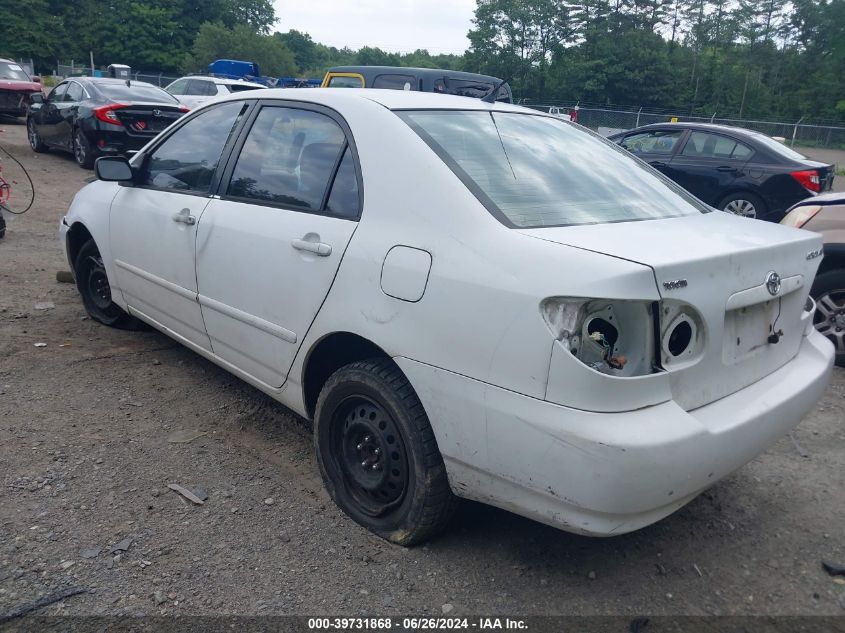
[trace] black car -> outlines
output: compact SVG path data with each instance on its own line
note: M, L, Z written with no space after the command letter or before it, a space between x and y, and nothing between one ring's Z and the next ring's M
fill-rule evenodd
M45 100L38 95L33 98L27 118L27 129L30 145L35 152L43 152L54 148L72 152L78 164L85 168L91 168L97 156L120 154L139 149L174 121L189 111L167 92L149 83L107 78L76 77L64 81L55 87Z
M496 77L467 72L442 69L380 66L337 66L329 69L323 79L322 87L394 89L399 90L409 90L481 98L485 96L499 85L495 101L513 103L512 90L507 83Z
M797 202L831 188L835 171L832 165L810 160L776 140L758 132L729 126L692 123L669 123L644 126L608 137L654 167L709 205L735 214L779 222L788 208Z

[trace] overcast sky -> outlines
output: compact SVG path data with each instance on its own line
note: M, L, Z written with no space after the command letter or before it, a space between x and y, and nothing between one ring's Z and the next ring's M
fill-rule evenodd
M444 53L463 53L469 45L466 35L471 26L471 20L476 4L475 0L273 0L279 21L275 28L283 32L293 29L309 33L315 41L340 48L346 46L355 49L365 46L378 47L389 52L409 52L424 48L433 54Z

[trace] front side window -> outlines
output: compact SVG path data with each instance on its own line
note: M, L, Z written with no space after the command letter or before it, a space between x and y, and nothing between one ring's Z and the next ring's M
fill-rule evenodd
M531 114L474 111L407 111L398 113L454 172L492 213L507 226L525 228L617 222L673 217L708 212L708 208L670 181L614 144L558 118Z
M621 142L621 146L635 154L647 154L670 155L672 154L678 142L683 134L683 130L678 130L670 131L656 130L638 133L628 136Z
M731 138L717 134L702 132L692 132L682 152L682 156L697 158L706 158L724 160L747 160L753 151L749 147Z
M48 101L53 102L58 102L62 101L67 91L68 87L68 83L66 82L60 84L52 90L48 97Z
M361 78L357 76L343 76L335 75L330 77L328 87L353 88L363 88L363 82Z
M329 184L334 175L341 154L346 144L345 134L338 124L328 116L313 111L282 107L264 107L256 118L248 134L235 166L227 192L229 197L307 210L320 210Z
M208 193L223 150L239 118L248 106L242 102L231 102L206 110L180 127L152 152L146 163L142 184L156 188L173 190L188 193Z
M217 89L215 83L212 81L193 79L190 80L186 91L186 95L199 96L212 96L217 95Z
M173 95L184 95L188 84L188 79L181 79L176 81L167 87L166 91Z
M383 74L377 76L373 82L372 87L375 88L399 90L417 90L418 81L412 75L390 74Z
M69 102L77 102L82 101L83 97L83 90L80 84L75 82L71 82L65 95L64 101Z

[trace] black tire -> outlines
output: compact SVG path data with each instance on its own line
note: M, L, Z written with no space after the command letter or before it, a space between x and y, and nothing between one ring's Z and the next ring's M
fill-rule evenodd
M718 208L724 211L745 217L761 219L766 215L768 211L766 205L760 197L750 192L738 192L727 196L719 203Z
M845 269L833 269L817 275L811 289L811 295L816 302L817 308L814 318L814 322L816 329L833 343L836 349L836 364L841 367L845 367Z
M31 118L28 118L26 123L27 127L27 135L32 150L37 153L44 153L48 151L48 146L43 141L35 128L34 123Z
M144 323L129 314L111 300L111 289L101 256L93 239L89 239L81 248L74 262L74 268L77 287L88 315L93 319L108 326L124 329L132 330L147 329Z
M2 214L2 210L0 210L0 239L1 239L5 237L6 229L6 223L4 218Z
M85 169L92 169L97 156L97 152L90 144L87 138L80 128L77 127L74 131L72 139L72 145L74 157L78 165Z
M351 363L336 371L323 386L317 402L314 426L316 452L324 484L336 504L355 521L386 540L405 546L413 545L430 538L446 527L457 505L457 498L451 493L444 464L427 416L412 386L392 360L381 358Z

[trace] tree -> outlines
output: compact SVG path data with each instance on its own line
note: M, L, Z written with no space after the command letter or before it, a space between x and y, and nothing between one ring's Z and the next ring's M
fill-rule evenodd
M295 76L297 69L294 56L278 37L256 33L250 26L242 24L230 29L219 23L214 24L206 23L201 26L190 53L186 58L183 67L186 72L204 71L208 64L217 59L224 58L251 61L258 64L262 73L271 76Z

